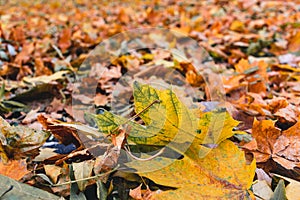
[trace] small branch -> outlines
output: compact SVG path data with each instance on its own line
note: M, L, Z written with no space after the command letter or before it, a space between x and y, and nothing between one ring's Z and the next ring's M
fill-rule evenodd
M52 187L53 187L66 185L79 182L82 181L84 181L94 179L105 176L115 171L119 168L119 165L117 165L116 168L115 168L112 170L108 172L101 174L100 174L86 178L79 179L66 182L58 184L48 185Z

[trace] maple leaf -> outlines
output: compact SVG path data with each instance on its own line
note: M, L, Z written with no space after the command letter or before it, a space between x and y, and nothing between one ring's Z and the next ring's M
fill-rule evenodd
M193 140L196 138L203 144L217 144L221 141L234 135L234 132L230 131L239 123L230 117L228 113L220 111L216 111L209 113L205 113L200 119L179 100L176 95L171 89L163 90L159 90L147 85L142 85L136 82L133 85L134 88L133 93L134 99L135 111L143 121L146 126L141 125L117 115L111 113L106 111L102 114L89 116L94 118L100 130L107 134L116 129L121 125L128 123L131 127L128 139L137 144L144 144L149 145L164 146L168 144L168 146L182 153L186 150ZM152 103L159 100L159 103Z
M178 188L177 190L166 191L159 194L153 195L154 199L235 199L243 199L247 196L253 180L256 166L254 161L249 165L247 165L243 152L229 140L225 140L216 148L211 150L204 158L199 158L195 159L194 152L188 150L185 157L179 160L175 160L168 166L155 171L143 172L138 174L154 181L158 184ZM155 164L159 165L164 162L168 162L168 158L156 158L150 162L152 163L134 161L126 164L127 166L132 167L138 170L144 170L151 165ZM200 150L196 142L190 147Z
M139 144L148 145L168 145L173 142L172 149L183 154L184 158L180 160L176 160L163 157L156 157L146 162L135 160L125 164L126 166L136 169L142 176L146 176L159 184L179 188L178 190L159 195L154 198L163 199L171 199L186 198L190 199L201 198L220 198L245 197L254 177L255 161L248 165L246 163L243 152L238 149L232 142L225 140L236 133L232 130L238 123L229 116L226 112L219 110L213 112L203 113L198 117L182 103L170 89L166 90L159 90L147 85L142 85L136 82L134 84L134 99L135 111L145 123L146 127L108 112L104 112L104 114L94 116L100 130L108 133L120 125L127 123L132 126L128 139ZM150 106L149 105L158 100L161 102ZM184 146L187 142L191 142L188 146ZM144 132L139 132L139 130L144 130ZM173 185L170 180L174 181Z
M275 127L275 122L270 120L265 120L259 121L255 120L253 123L252 135L256 139L248 143L243 147L253 152L257 162L263 163L271 159L288 169L292 169L300 166L300 159L299 144L300 146L299 140L300 120L295 125L284 131L282 131Z

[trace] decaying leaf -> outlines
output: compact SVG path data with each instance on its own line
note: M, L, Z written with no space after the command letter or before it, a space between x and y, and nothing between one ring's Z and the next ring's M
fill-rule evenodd
M77 136L77 132L73 127L73 129L69 127L64 126L60 126L60 121L49 118L44 117L46 116L40 115L37 118L39 122L43 125L44 129L51 131L52 134L61 142L66 145L73 143L77 148L82 147L83 144L82 143L78 135Z
M142 183L141 185L134 189L130 189L129 194L130 196L136 200L150 200L152 196L153 193L155 193L151 191L147 185L147 190L142 190Z
M0 118L0 130L1 142L0 147L1 157L3 161L7 161L7 159L16 159L21 158L26 156L24 155L31 156L36 156L39 152L33 152L44 143L49 136L49 133L44 131L38 131L27 127L19 126L12 126L1 117Z
M60 171L62 170L61 167L53 165L44 165L44 167L46 175L48 175L51 179L54 182L52 183L56 183L59 175L63 172Z
M73 166L75 180L81 179L88 178L91 176L94 164L94 162L93 160L89 160L87 161L80 162L78 163L74 163L72 164ZM84 191L87 185L88 185L88 181L78 181L77 184L80 191Z
M0 161L0 174L11 178L17 180L21 179L22 177L28 173L30 172L28 171L27 170L27 165L25 160L24 159L22 160L12 160L7 162L9 163L4 163Z
M300 166L300 155L299 148L300 143L299 142L300 136L299 132L300 128L300 122L298 121L295 125L284 131L282 131L275 127L274 121L268 120L261 120L263 121L254 120L252 134L255 139L243 147L247 148L253 152L257 162L266 162L270 159L272 159L284 167L288 169L292 169Z

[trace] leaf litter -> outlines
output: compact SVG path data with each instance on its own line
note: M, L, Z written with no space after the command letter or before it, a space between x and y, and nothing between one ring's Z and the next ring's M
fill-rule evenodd
M41 198L59 198L49 193L70 198L104 199L108 198L127 199L131 197L137 199L182 199L253 198L258 195L254 176L255 164L268 175L259 180L268 182L263 185L270 199L283 198L296 199L299 176L299 108L300 103L299 82L299 30L297 1L252 1L236 0L225 3L219 0L195 2L137 1L129 6L126 2L110 3L79 0L62 3L55 1L44 2L1 3L0 44L0 110L1 120L0 131L1 174L5 175L0 183L8 183L0 191L1 199L9 194L19 199L34 198L29 194L35 194ZM191 63L181 60L174 52L146 49L122 55L112 61L110 66L93 66L91 71L84 79L84 88L71 84L77 71L90 51L100 42L120 32L135 28L147 26L168 28L191 37L207 50L216 63L213 70L222 76L226 97L226 111L214 109L219 106L211 102L211 94ZM179 72L171 82L175 87L162 89L152 88L150 83L154 80L166 86L169 69ZM96 95L71 95L75 90L87 92L93 83L98 83ZM128 84L114 85L126 72L137 73L127 80ZM95 104L98 115L85 114L82 110L88 104ZM127 102L116 102L118 112L113 112L109 102L119 99L131 99ZM142 168L140 173L129 172L125 175L119 172L130 167ZM48 147L60 146L61 150L67 149L69 144L73 147L66 153L56 153L57 149ZM196 98L184 98L193 91L188 86L196 89ZM148 68L154 76L148 77L139 70ZM153 162L156 167L162 165L161 170L144 172L146 168L153 169ZM162 36L151 34L152 38L164 44ZM71 96L82 105L71 107ZM275 182L276 176L290 183ZM8 185L22 189L19 194ZM90 122L89 126L73 121ZM95 121L99 130L92 127ZM88 191L94 187L94 195ZM270 185L270 176L275 187ZM83 165L89 170L83 172ZM149 96L148 90L155 95ZM119 91L118 96L112 91ZM9 177L20 181L15 182Z

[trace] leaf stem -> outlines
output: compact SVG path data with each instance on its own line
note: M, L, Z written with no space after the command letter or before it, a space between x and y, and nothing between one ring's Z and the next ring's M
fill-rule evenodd
M80 181L84 181L94 179L105 176L115 171L119 168L119 166L118 164L115 168L108 172L101 174L100 174L86 178L79 179L66 182L58 184L48 185L52 187L53 187L66 185L79 182Z
M133 116L127 120L122 124L121 125L127 124L128 122L134 119L140 115L142 113L148 109L153 105L156 103L160 103L162 101L158 99L157 99L155 100L142 110L141 111L137 113ZM119 127L120 125L119 126L112 130L111 133L115 132Z

